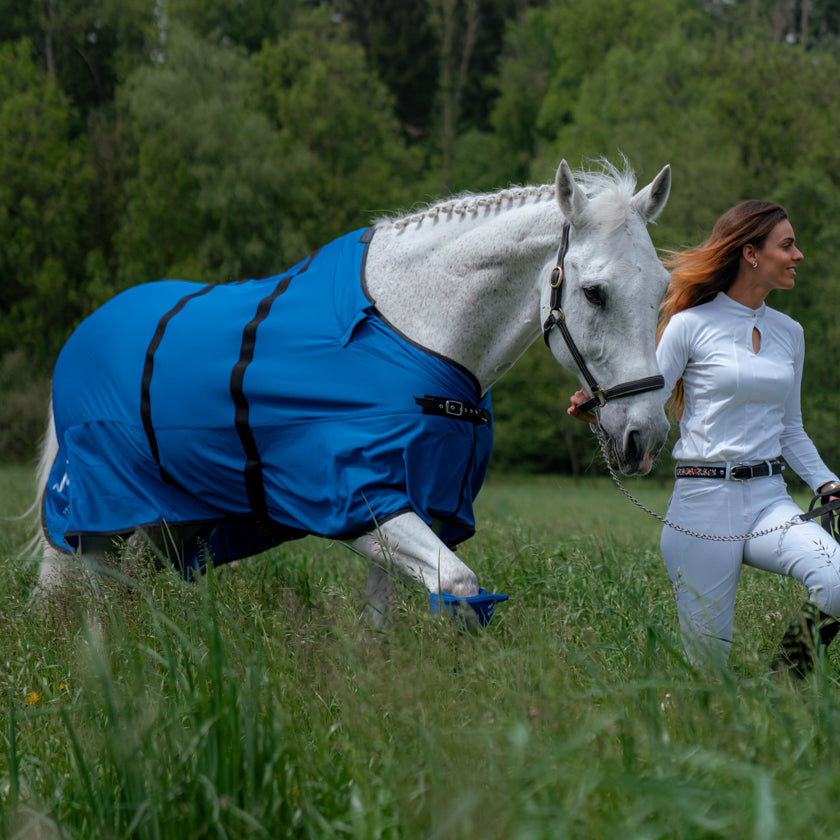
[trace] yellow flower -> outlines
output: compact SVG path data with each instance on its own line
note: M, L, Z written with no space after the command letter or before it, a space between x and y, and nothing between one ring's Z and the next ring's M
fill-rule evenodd
M41 698L40 692L34 691L28 695L27 701L30 706L38 702Z

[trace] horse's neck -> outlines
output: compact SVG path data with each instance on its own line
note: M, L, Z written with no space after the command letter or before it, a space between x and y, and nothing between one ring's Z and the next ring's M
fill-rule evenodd
M459 218L442 221L424 220L419 227L412 224L400 230L387 226L379 228L371 243L366 265L367 288L384 318L409 339L464 366L476 376L484 392L513 365L540 333L540 279L548 261L553 258L560 235L561 217L555 204L544 201L494 214L489 218Z

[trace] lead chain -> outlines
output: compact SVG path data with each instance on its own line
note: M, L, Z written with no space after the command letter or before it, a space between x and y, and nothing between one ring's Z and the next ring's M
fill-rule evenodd
M598 420L595 425L595 430L607 468L615 483L625 496L635 505L665 525L681 533L697 538L711 541L732 542L742 542L766 535L781 530L785 530L797 524L802 524L804 520L798 515L778 525L760 531L737 535L714 535L699 533L685 528L670 521L647 507L630 493L625 487L611 465L608 455L609 441Z

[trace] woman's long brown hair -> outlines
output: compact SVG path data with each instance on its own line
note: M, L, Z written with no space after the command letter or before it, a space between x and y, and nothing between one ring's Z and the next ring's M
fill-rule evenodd
M710 301L721 291L727 291L736 278L744 246L751 243L758 251L762 248L767 237L778 223L788 218L787 213L780 205L757 200L747 200L736 205L727 211L718 219L708 239L699 246L680 252L670 252L663 262L671 274L670 284L661 306L657 335L657 344L672 315L678 312ZM682 415L684 407L684 392L682 378L675 386L669 412L673 420L678 421Z

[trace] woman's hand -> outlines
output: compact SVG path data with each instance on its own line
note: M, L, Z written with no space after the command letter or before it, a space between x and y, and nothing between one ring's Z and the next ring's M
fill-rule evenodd
M827 482L817 489L817 494L823 496L831 496L832 498L836 498L840 496L840 483L831 481Z
M580 412L577 407L583 404L589 400L590 396L585 389L580 389L571 396L570 400L571 404L567 410L567 414L590 424L596 423L596 416L594 412Z

